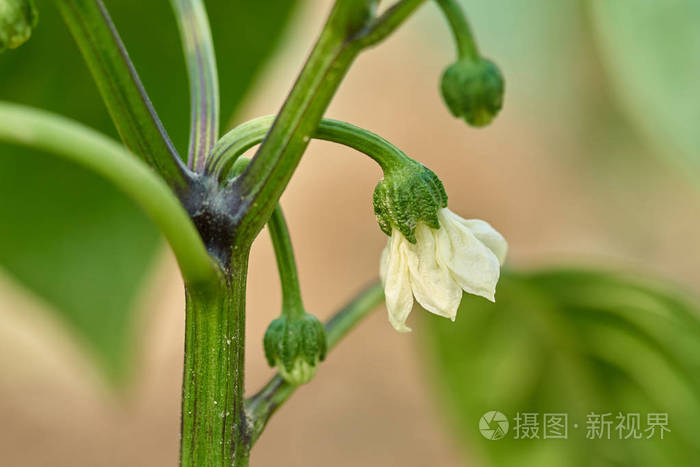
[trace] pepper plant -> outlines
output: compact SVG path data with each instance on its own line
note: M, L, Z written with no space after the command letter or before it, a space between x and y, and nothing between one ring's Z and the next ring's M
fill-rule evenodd
M507 248L504 238L485 221L463 219L448 209L446 191L437 175L381 137L349 123L324 118L324 112L355 58L368 48L378 45L414 14L425 0L399 0L380 8L378 0L335 0L321 33L279 113L245 122L221 136L219 86L213 41L203 0L171 0L182 40L190 88L190 131L188 153L179 155L154 108L104 3L100 0L54 0L96 82L122 143L62 116L16 104L0 103L0 140L41 149L81 165L112 182L147 212L170 244L184 278L186 302L181 437L181 465L248 465L251 448L272 415L300 385L309 382L328 353L357 322L386 297L389 319L396 331L409 331L405 323L416 299L425 310L454 320L464 290L492 301ZM385 174L374 191L374 210L381 230L390 237L380 263L382 282L369 287L324 324L304 309L289 231L278 202L312 138L323 139L354 148L377 163ZM458 59L442 76L441 90L450 112L477 127L490 123L502 106L503 78L494 64L480 56L464 15L456 0L437 0L455 37ZM278 375L251 397L246 398L244 365L247 269L251 244L266 224L272 237L283 296L281 316L271 323L262 342L269 363L278 368ZM38 16L32 0L0 0L0 49L17 47L28 39ZM242 154L259 144L254 156L248 160Z

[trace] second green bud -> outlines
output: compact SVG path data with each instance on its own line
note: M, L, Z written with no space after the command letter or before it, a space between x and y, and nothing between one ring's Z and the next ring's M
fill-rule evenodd
M466 58L459 60L448 67L442 75L441 88L442 96L450 111L455 117L462 118L471 125L477 127L488 125L495 117L502 107L504 91L504 81L500 72L496 65L487 59L481 58L474 60Z
M309 382L315 374L319 362L325 359L327 347L327 342L325 330L321 322L314 316L306 312L299 316L290 316L285 314L271 322L264 336L264 347L266 359L271 366L276 366L283 379L296 386Z

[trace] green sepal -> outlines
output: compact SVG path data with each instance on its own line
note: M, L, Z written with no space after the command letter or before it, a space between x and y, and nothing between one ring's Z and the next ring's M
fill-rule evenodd
M374 211L381 230L387 235L391 235L393 228L398 229L410 243L415 243L415 229L419 222L423 223L434 229L440 228L438 217L438 211L447 206L447 195L442 183L434 172L417 162L409 159L408 163L390 169L385 172L384 177L375 188L373 197Z
M313 315L305 313L298 317L284 315L272 321L267 330L264 337L264 349L266 358L270 366L276 366L282 377L291 384L298 385L305 384L314 376L318 363L325 359L327 348L327 342L325 330L321 322Z
M443 99L453 116L464 119L468 124L477 127L488 125L495 117L502 107L504 91L504 80L499 70L495 64L487 59L481 58L475 61L467 58L458 61L447 68L442 75L441 88Z
M38 13L33 0L0 0L0 52L18 47L24 43L30 38L32 30L36 26L38 19Z

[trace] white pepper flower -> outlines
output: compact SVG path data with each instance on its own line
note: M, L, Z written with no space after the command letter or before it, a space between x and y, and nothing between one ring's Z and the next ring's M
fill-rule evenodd
M415 298L421 306L430 312L454 320L464 291L494 301L496 285L507 250L507 244L504 238L486 222L478 219L464 219L447 209L447 198L441 183L434 173L419 163L400 173L386 174L375 190L375 210L382 230L390 236L380 262L380 273L384 286L389 319L393 327L400 332L410 331L405 323L412 309Z

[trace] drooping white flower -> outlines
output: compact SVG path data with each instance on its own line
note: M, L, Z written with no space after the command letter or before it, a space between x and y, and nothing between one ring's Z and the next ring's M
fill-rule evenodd
M463 291L495 301L495 289L507 250L507 244L504 238L486 222L478 219L463 219L445 207L438 210L439 229L434 229L420 222L415 228L415 243L411 243L398 229L393 229L380 261L380 273L384 286L389 319L393 327L400 332L411 331L405 324L415 300L429 312L455 320Z

